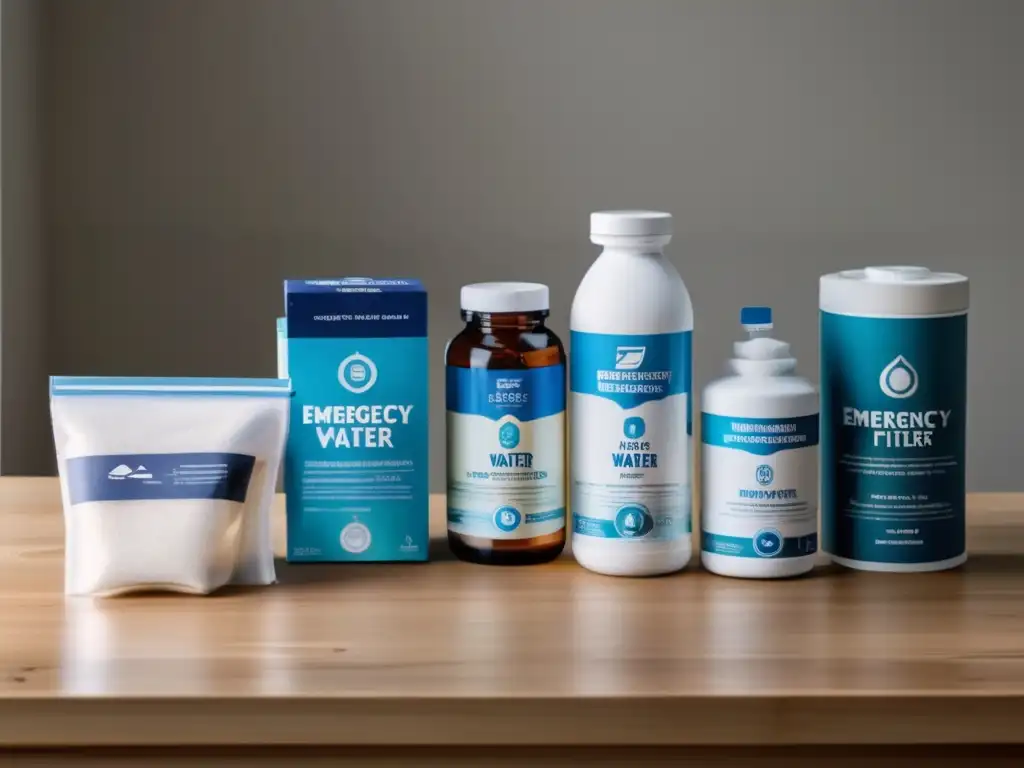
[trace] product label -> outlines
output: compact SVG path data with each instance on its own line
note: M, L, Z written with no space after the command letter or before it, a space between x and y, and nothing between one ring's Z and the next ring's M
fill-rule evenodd
M571 332L572 452L573 473L572 498L575 534L627 540L672 540L689 534L691 513L690 490L691 432L691 332L639 335L614 335Z
M287 313L285 328L288 339L285 362L294 390L285 465L285 485L287 496L287 554L289 561L424 561L428 554L429 489L427 295L419 281L399 278L348 277L329 280L289 280L285 286Z
M788 418L762 419L742 418L702 413L703 468L702 550L713 554L752 558L785 558L806 556L817 551L817 454L819 419L817 414Z
M821 312L822 415L822 529L824 549L832 554L849 560L904 564L937 562L960 556L965 550L966 315L931 318L866 318Z
M455 533L490 539L523 539L552 534L565 528L564 458L565 454L565 370L563 365L523 370L494 370L449 366L446 371L448 470L448 529Z
M422 560L427 556L428 513L427 343L423 338L364 339L294 338L289 338L289 371L294 387L285 471L288 511L288 558L293 561Z
M256 459L250 454L217 453L119 454L82 456L68 459L66 475L70 504L111 501L213 499L244 503Z

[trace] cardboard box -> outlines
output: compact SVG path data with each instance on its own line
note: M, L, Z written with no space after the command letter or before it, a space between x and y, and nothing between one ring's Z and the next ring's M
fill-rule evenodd
M290 280L285 283L287 315L287 364L294 391L285 463L285 486L287 497L287 559L293 562L424 561L428 554L428 378L427 295L417 280L347 278L335 280Z

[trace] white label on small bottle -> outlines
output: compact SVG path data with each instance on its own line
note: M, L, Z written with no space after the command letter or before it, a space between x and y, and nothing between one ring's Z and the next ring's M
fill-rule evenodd
M702 551L717 555L746 558L781 559L810 555L817 551L817 471L818 415L770 419L741 418L705 413L702 417L703 465Z

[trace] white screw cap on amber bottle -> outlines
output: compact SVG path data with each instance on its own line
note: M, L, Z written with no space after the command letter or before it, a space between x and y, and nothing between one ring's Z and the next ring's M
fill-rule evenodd
M548 311L550 307L548 285L528 282L488 282L463 285L460 294L460 303L463 310L487 314Z
M591 215L591 240L605 249L580 282L571 310L570 388L571 406L571 507L573 514L572 551L577 561L588 569L608 575L644 576L668 573L684 568L691 556L691 346L693 315L689 294L678 272L662 251L673 235L671 214L654 211L606 211Z

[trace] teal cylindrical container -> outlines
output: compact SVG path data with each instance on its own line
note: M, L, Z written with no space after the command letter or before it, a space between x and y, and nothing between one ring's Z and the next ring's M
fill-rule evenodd
M820 281L821 437L821 524L823 549L840 565L863 570L910 572L944 570L965 562L965 484L968 279L960 274L931 271L923 267L893 266L850 270L823 276Z

